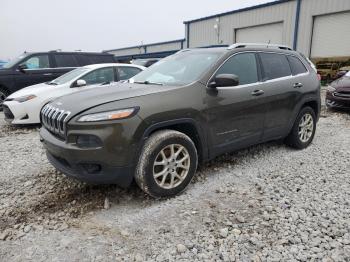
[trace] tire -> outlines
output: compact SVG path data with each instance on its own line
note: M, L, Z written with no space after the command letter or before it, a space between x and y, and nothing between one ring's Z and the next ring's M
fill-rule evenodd
M172 197L183 192L190 183L196 171L198 162L198 157L196 148L192 140L186 135L177 131L169 130L162 130L156 132L149 137L142 149L139 159L135 174L135 181L142 190L154 198Z
M8 92L5 88L1 87L0 88L0 111L2 111L2 105L5 99L10 93L11 92Z
M297 117L292 129L290 133L287 137L285 141L288 146L298 149L303 149L309 146L313 140L315 134L316 128L316 116L314 110L310 107L306 107L302 108ZM306 121L304 127L301 126L303 125L302 121Z

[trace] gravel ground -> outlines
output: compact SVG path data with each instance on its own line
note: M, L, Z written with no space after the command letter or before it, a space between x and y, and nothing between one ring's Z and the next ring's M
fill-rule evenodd
M12 128L5 124L0 113L0 261L217 261L350 261L350 118L349 114L324 111L320 120L314 142L310 147L302 151L293 150L278 142L268 143L217 158L199 169L196 178L187 191L178 197L166 200L155 200L148 197L135 186L125 190L112 186L91 186L69 179L57 172L48 164L38 137L37 127Z

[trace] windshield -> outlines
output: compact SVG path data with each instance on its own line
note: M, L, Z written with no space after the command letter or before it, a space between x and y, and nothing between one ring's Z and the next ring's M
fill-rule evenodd
M221 54L221 52L195 51L184 51L168 57L162 60L155 64L151 67L144 71L140 73L130 80L130 82L142 83L147 84L152 84L181 85L185 85L195 81L199 79L202 74L204 73L217 61Z
M87 68L77 68L59 77L48 83L48 84L55 85L59 85L64 84L71 81L88 71L90 70Z
M23 54L19 56L18 57L13 59L7 63L3 65L3 68L10 68L12 67L19 62L24 58L29 55L27 54Z

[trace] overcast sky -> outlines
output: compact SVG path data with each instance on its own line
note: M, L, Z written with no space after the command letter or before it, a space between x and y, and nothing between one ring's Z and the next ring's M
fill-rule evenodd
M136 45L142 43L150 43L185 38L184 21L189 20L267 2L272 0L55 0L0 0L0 59L8 59L18 55L25 51L44 51L58 49L68 51L80 49L84 51L99 51Z

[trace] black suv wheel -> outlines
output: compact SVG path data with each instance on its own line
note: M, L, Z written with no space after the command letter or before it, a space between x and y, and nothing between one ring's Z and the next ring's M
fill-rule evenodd
M314 110L310 107L304 107L299 113L297 117L293 127L290 133L286 139L286 144L294 148L301 149L303 149L310 145L314 137L316 129L316 116Z
M168 130L163 130L155 133L147 140L142 150L137 168L136 170L135 179L141 189L148 194L154 197L169 197L174 196L182 192L190 183L196 171L198 159L196 148L192 140L184 134L176 131Z

